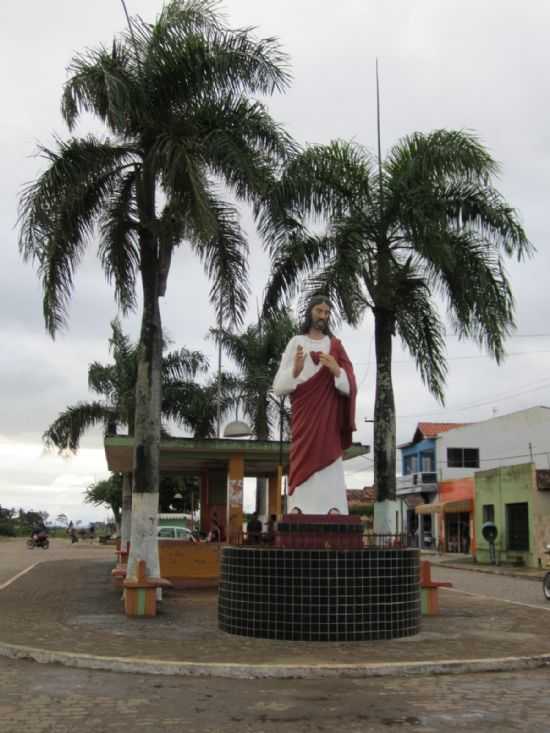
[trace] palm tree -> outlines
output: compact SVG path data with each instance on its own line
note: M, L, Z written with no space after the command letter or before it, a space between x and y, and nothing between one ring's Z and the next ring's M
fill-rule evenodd
M217 377L212 377L203 384L193 381L187 381L173 382L163 386L163 397L162 410L165 417L174 421L191 432L194 438L213 438L217 437L218 404L220 404L220 414L224 415L234 408L237 402L236 387L238 380L232 375L222 372L221 377L221 386Z
M295 321L284 311L271 318L260 318L256 324L250 325L243 333L236 333L223 329L211 329L211 333L218 341L221 337L222 347L226 353L236 364L239 369L239 377L238 392L244 413L252 422L253 435L259 440L269 440L274 426L280 416L280 402L272 391L272 385L279 366L282 354L288 342L297 331Z
M284 404L284 398L277 398L272 391L272 385L279 366L282 354L289 340L296 332L296 324L286 311L270 318L260 318L257 323L249 326L244 332L237 334L224 329L211 329L211 333L229 356L236 364L239 369L238 382L235 386L234 394L238 405L242 406L244 414L252 421L252 434L259 440L269 440L275 423L280 422L280 431L284 432L284 422L289 422L289 416ZM256 488L256 509L260 514L266 490L266 480L258 477Z
M90 402L80 402L64 409L46 430L42 437L47 446L57 448L60 453L77 453L82 436L88 429L100 425L106 435L116 435L120 427L125 426L127 434L133 438L135 431L135 398L138 364L138 344L132 344L116 319L111 322L112 334L110 341L110 349L113 355L114 363L103 365L97 362L90 364L88 371L88 388L104 399ZM164 354L161 364L162 389L165 394L162 406L162 415L165 420L172 420L183 426L189 426L204 418L201 405L181 398L189 391L199 391L203 388L192 380L208 370L208 361L201 352L182 349ZM121 546L125 548L130 539L132 498L131 476L125 474L122 481Z
M24 259L36 262L44 293L43 305L46 326L52 336L64 325L73 283L74 272L93 233L99 236L98 255L109 282L113 280L117 302L124 313L136 305L136 277L141 277L143 305L136 392L132 549L129 564L130 575L138 555L145 559L149 575L159 575L156 523L158 501L162 330L158 299L165 294L173 251L184 245L201 259L212 283L211 298L235 324L241 321L247 297L247 244L240 227L236 208L221 197L224 185L239 199L252 202L264 196L274 168L287 157L291 141L262 104L249 98L253 94L269 95L288 86L286 59L275 39L256 39L250 30L230 30L221 21L211 0L170 0L152 25L137 17L130 21L130 31L114 39L111 47L88 50L73 59L62 97L61 113L72 131L82 112L92 113L107 127L110 137L90 136L57 141L54 149L40 148L48 167L23 193L20 204L20 248Z
M446 368L444 327L438 313L438 298L445 302L452 326L460 338L473 338L499 362L503 359L505 338L514 325L512 291L504 270L504 258L515 255L519 261L533 251L516 215L491 182L499 167L474 135L460 131L438 130L428 134L415 133L400 140L379 164L363 146L340 141L310 147L292 159L274 191L271 212L262 214L261 226L272 247L273 263L271 279L266 292L265 312L269 312L286 296L293 296L301 283L307 295L324 292L331 297L338 315L356 327L368 308L374 315L376 364L376 386L374 420L374 469L379 501L395 498L395 411L392 378L392 343L396 333L413 357L424 382L435 397L443 403ZM308 217L325 223L322 234L307 228Z

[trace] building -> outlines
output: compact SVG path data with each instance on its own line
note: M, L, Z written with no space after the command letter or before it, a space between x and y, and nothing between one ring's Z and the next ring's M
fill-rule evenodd
M376 494L374 486L366 486L361 489L347 489L346 494L349 509L372 507L376 500Z
M492 563L490 546L483 536L482 528L487 521L496 525L497 535L494 545L496 562L516 563L536 568L542 567L544 563L544 549L550 542L550 470L537 470L534 463L524 463L511 466L507 465L477 472L475 476L475 524L478 547L475 552L476 560L481 563Z
M417 506L416 511L417 515L425 521L426 516L431 515L437 541L436 546L438 550L448 553L460 553L467 554L475 552L476 544L476 534L474 522L475 490L475 481L471 476L464 478L438 482L438 494L437 501Z
M417 538L419 547L430 548L435 547L438 540L438 530L432 511L420 512L414 511L419 507L432 504L436 501L438 492L437 473L437 441L440 435L464 425L464 423L448 423L420 422L417 426L412 440L399 446L401 453L401 467L402 475L397 478L397 499L404 501L403 514L406 531Z
M533 464L538 471L550 469L550 408L538 406L479 422L459 425L446 424L448 429L440 430L434 439L435 470L437 475L437 499L428 503L418 501L415 510L421 530L428 531L427 517L431 517L431 528L436 540L438 549L447 552L471 552L476 554L476 543L481 541L481 525L478 520L476 507L479 503L478 488L481 484L476 480L480 473L509 466ZM525 501L513 502L508 495L498 504L513 525L516 521L515 509L502 508L515 503L525 505ZM525 519L526 507L516 509L524 519L517 519L524 534L528 525L534 529L534 521ZM501 517L501 528L506 534L509 530L509 522Z
M440 434L437 440L437 466L438 480L443 481L473 477L477 471L506 466L528 463L534 463L537 469L550 469L550 407L537 406L486 420L461 426Z

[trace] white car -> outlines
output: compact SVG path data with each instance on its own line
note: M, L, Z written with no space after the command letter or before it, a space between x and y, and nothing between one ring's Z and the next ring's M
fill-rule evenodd
M181 540L191 542L192 540L192 532L188 528L180 526L159 526L157 537L160 540Z

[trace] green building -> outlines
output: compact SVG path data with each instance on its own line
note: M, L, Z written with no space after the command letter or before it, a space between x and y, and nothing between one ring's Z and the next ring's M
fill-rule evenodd
M495 545L497 563L516 563L535 568L543 567L545 561L544 550L545 546L550 543L550 471L536 469L533 463L500 467L475 473L475 535L477 539L476 561L482 563L490 563L490 548L482 533L482 525L487 522L492 522L497 526L498 534Z

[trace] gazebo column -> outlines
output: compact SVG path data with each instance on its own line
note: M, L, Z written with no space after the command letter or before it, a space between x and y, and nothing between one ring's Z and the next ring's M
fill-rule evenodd
M226 529L227 539L230 544L240 544L241 540L243 523L243 499L244 477L244 454L235 454L230 457L228 464L227 497L227 518Z
M281 495L282 479L282 471L279 466L277 470L277 475L271 476L269 478L269 500L268 513L269 515L274 514L280 517L282 513L282 499Z
M209 488L208 473L207 469L203 469L200 475L200 530L204 532L208 530L209 516Z

